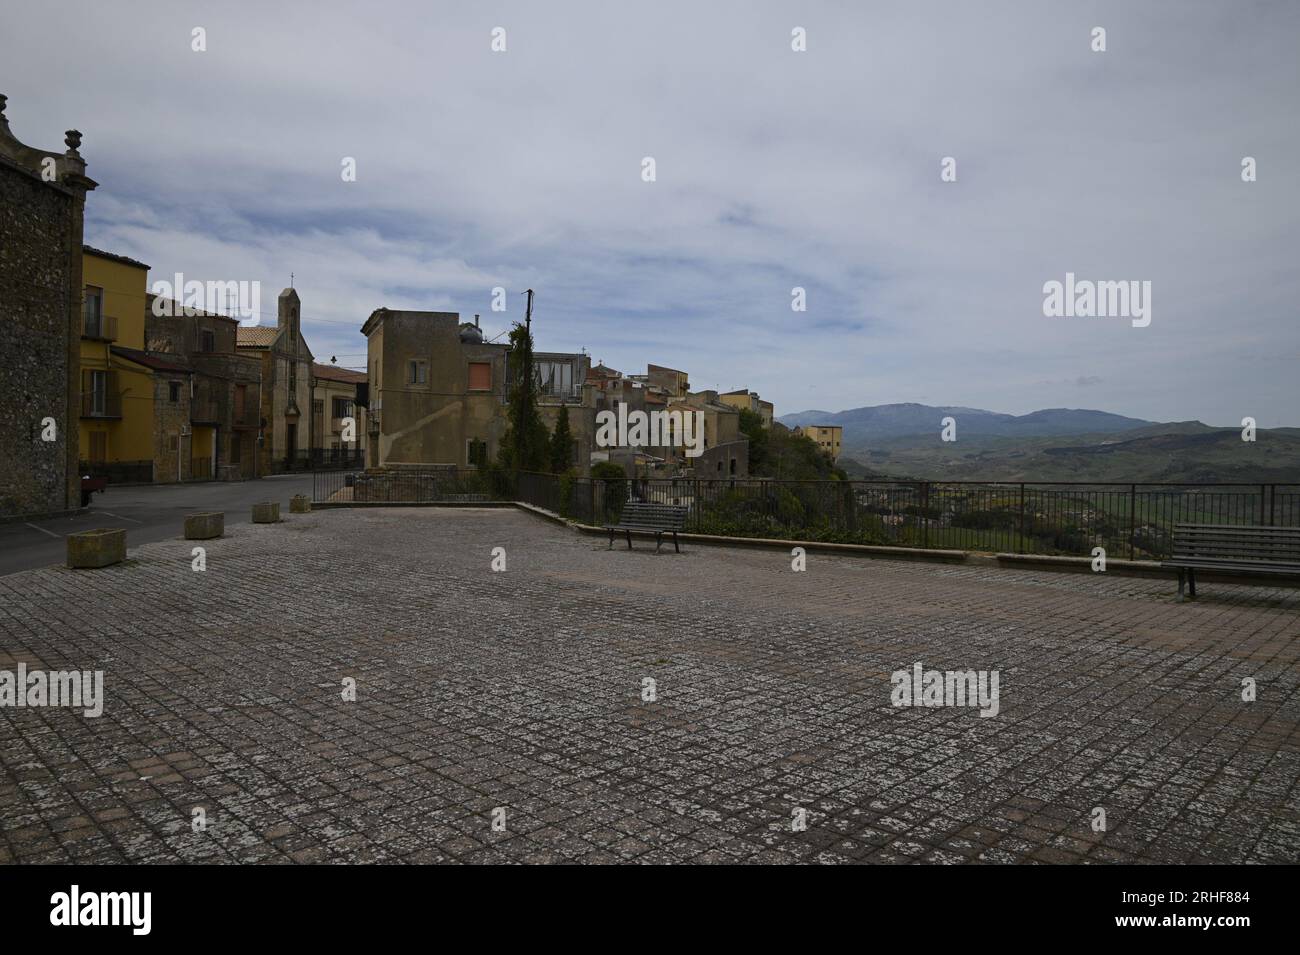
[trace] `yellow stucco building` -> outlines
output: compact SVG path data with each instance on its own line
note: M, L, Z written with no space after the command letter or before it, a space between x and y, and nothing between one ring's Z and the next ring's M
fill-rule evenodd
M842 426L834 425L807 425L795 428L795 433L811 438L824 453L828 454L833 462L839 459L842 448Z
M177 436L169 439L159 433L160 401L179 405L187 398L190 385L188 368L146 352L147 264L87 246L83 248L83 292L80 355L81 396L79 449L80 471L108 476L112 483L179 480L184 473L178 456L212 443L211 429L195 426L183 449Z
M143 351L145 328L145 301L148 265L87 247L83 251L83 314L80 349L81 404L80 415L80 461L92 468L153 461L153 370L114 352L121 347Z

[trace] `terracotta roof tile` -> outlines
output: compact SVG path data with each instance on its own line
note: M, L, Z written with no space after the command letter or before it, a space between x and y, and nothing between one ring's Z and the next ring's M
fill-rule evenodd
M154 370L187 373L190 369L173 361L154 356L146 352L135 349L119 346L112 346L110 351L114 354Z
M279 333L279 328L275 326L241 326L237 330L237 347L270 347Z
M348 383L364 383L368 380L366 373L332 365L312 362L312 375L319 378Z
M88 245L83 245L83 253L93 255L98 257L147 270L151 267L144 263L126 256L108 252L94 248Z

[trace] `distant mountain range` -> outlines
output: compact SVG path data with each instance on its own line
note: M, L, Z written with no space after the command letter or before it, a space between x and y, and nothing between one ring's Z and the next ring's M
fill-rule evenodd
M844 428L841 464L851 475L899 477L927 480L1154 482L1241 482L1300 483L1300 428L1260 429L1255 443L1242 442L1240 428L1214 428L1197 421L1160 423L1087 409L1049 409L1018 416L970 408L932 406L908 403L859 408L837 413L811 410L782 416L777 420L790 427L802 424L838 424ZM940 441L941 419L956 418L957 442Z
M944 407L910 403L864 407L836 413L813 410L780 416L778 420L789 427L808 424L827 424L843 426L844 447L860 446L873 441L907 435L940 434L942 418L951 416L957 420L958 437L979 435L1014 437L1029 437L1117 432L1149 426L1156 422L1092 410L1070 409L1046 409L1019 416L963 407Z

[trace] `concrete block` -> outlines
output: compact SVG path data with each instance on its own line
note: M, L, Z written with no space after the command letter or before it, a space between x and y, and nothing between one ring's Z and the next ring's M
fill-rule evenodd
M201 540L221 537L224 532L224 512L201 512L185 516L184 525L184 539Z
M311 510L311 499L306 495L296 495L291 498L290 507L291 513L309 513Z
M279 502L263 502L252 505L252 519L253 523L272 523L279 522L280 518Z
M91 569L103 567L122 562L126 559L126 529L116 528L99 528L71 534L67 538L67 564L69 568Z

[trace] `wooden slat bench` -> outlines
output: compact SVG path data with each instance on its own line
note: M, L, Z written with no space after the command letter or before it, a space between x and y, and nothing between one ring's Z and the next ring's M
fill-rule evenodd
M1300 527L1175 524L1172 556L1162 562L1162 566L1177 568L1179 581L1178 600L1183 601L1185 583L1190 597L1196 598L1196 570L1236 573L1300 576Z
M616 532L626 532L628 549L632 549L631 535L633 531L654 533L656 537L656 553L661 549L663 534L671 532L676 553L680 553L677 533L684 526L686 507L638 501L630 501L624 504L618 523L605 525L610 534L608 550L612 548Z

